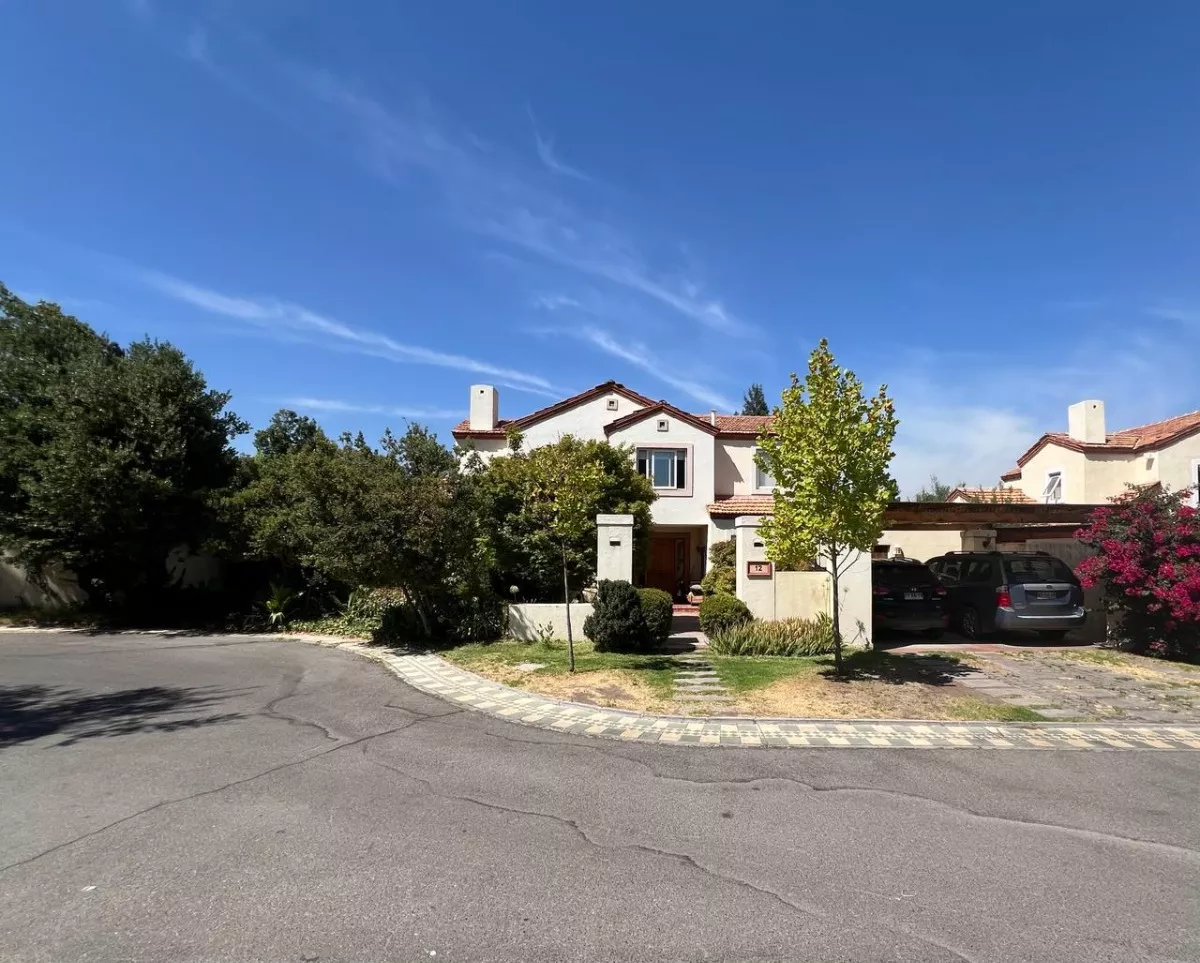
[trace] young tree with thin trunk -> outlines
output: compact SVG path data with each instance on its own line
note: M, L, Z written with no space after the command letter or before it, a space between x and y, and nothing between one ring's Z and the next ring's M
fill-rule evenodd
M576 562L577 547L595 528L594 506L601 497L605 476L601 463L583 445L559 445L535 449L529 454L531 483L526 493L526 512L540 524L546 533L557 545L561 559L569 661L569 672L575 672L575 660L570 612L571 594L570 573Z
M832 578L835 672L843 674L842 641L840 618L840 582L855 552L869 552L882 532L884 509L897 497L898 487L888 472L897 425L893 403L883 385L873 397L864 397L862 382L848 369L839 368L824 338L810 356L808 372L802 384L794 372L775 412L772 428L760 436L756 462L776 480L773 516L765 520L761 530L769 558L781 566L800 566L817 557L827 565Z

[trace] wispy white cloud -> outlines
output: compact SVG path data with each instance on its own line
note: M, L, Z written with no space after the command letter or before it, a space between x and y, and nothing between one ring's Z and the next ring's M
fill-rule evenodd
M690 397L720 411L728 412L735 410L735 403L724 395L702 383L677 373L678 369L674 365L655 356L644 344L617 338L610 332L594 327L587 327L570 332L605 353L631 364Z
M462 410L364 404L337 399L327 399L307 397L280 398L279 403L300 410L330 413L372 414L410 419L439 420L460 419L463 415Z
M1165 306L1156 306L1145 309L1145 313L1151 316L1166 320L1178 322L1189 325L1200 325L1200 309L1193 309Z
M293 338L298 335L348 348L362 354L380 357L399 362L421 364L454 369L493 378L508 386L536 394L556 397L553 384L540 376L465 356L404 343L380 332L351 326L298 305L274 298L252 298L229 295L155 271L142 270L135 273L142 283L169 297L218 315L249 323L269 333L274 332Z
M217 62L215 36L211 32L189 42L187 55L234 93L269 112L324 145L345 151L391 185L410 186L414 174L435 185L451 218L468 232L496 239L558 268L563 281L604 282L726 335L747 333L752 328L719 299L705 294L705 285L695 276L683 276L679 264L653 265L640 251L631 231L589 212L559 189L563 180L587 179L581 171L562 162L554 153L552 141L534 127L539 158L553 178L456 123L421 94L387 103L327 70L291 62L257 41L226 37L230 55Z
M543 137L541 133L535 116L531 107L527 105L526 109L532 126L537 153L544 166L553 173L563 176L587 182L591 180L589 176L577 169L561 161L554 153L554 142L552 137Z

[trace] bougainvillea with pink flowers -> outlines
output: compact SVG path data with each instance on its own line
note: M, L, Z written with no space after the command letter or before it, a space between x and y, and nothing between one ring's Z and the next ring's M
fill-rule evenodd
M1078 565L1077 574L1086 589L1098 584L1105 587L1108 611L1115 615L1121 643L1130 650L1171 658L1194 658L1200 655L1200 513L1190 505L1191 493L1186 490L1170 492L1157 487L1133 490L1093 512L1089 524L1075 536L1098 553Z

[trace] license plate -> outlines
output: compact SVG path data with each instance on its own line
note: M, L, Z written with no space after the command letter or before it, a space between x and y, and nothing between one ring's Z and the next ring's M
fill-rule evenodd
M924 594L919 591L905 591L905 600L924 600Z
M1058 597L1058 593L1053 591L1038 591L1033 593L1034 597L1038 599L1054 599Z

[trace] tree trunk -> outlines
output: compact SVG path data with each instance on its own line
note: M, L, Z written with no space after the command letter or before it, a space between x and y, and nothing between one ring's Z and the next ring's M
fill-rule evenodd
M840 677L844 670L842 654L842 638L840 628L839 563L836 546L831 546L830 553L833 603L832 608L832 624L835 664L835 674Z
M570 608L570 600L566 549L565 544L562 546L563 580L566 622L569 663L569 672L574 673L575 669L575 657L574 652Z

